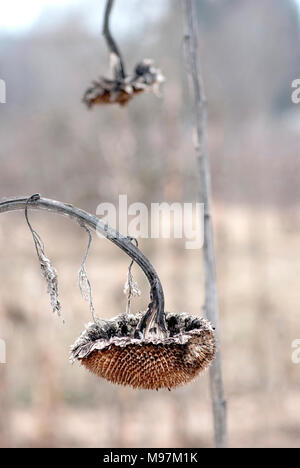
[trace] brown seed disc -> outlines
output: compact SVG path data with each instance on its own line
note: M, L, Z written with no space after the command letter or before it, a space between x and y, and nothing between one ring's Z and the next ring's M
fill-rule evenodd
M116 384L132 386L134 388L147 389L172 388L189 382L201 372L207 368L214 359L216 349L216 345L213 328L209 322L202 318L185 314L186 313L176 314L169 313L165 314L166 331L161 333L157 326L142 335L136 333L138 325L143 320L145 313L133 314L122 314L110 320L95 319L95 322L89 323L86 328L71 347L71 361L77 360L90 371L102 378Z
M169 388L176 387L191 381L194 378L209 365L214 357L215 351L215 341L212 333L207 331L204 335L192 335L189 341L184 344L172 343L167 345L147 343L139 344L130 344L124 347L120 347L113 344L108 348L101 350L95 350L86 358L81 359L81 363L93 373L115 384L128 385L134 388L149 389Z
M164 80L164 78L160 70L154 67L152 61L144 60L135 67L135 70L132 76L127 76L122 79L119 78L114 80L102 77L92 83L92 85L86 92L83 98L83 102L90 108L95 105L119 103L121 106L125 106L134 96L149 91L153 91L157 93L159 86Z
M123 91L119 91L112 99L112 95L110 92L106 91L107 92L96 94L91 98L85 98L85 102L87 103L88 107L91 107L96 104L109 104L118 103L121 105L126 105L132 98L134 96Z

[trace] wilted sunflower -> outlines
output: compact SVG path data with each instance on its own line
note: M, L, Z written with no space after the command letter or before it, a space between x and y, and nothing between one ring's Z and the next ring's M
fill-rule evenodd
M161 83L165 82L165 79L160 70L154 67L151 59L145 59L135 67L134 75L122 77L119 73L115 79L110 79L101 77L96 81L94 81L92 86L84 94L83 100L89 108L96 104L107 104L118 103L122 106L126 105L134 96L134 95L151 91L158 95Z
M172 388L190 382L202 371L208 367L214 358L216 350L216 345L213 328L207 320L198 317L185 314L166 314L166 333L154 327L141 335L137 331L139 323L143 320L144 314L140 313L136 315L128 314L120 315L113 319L107 321L98 319L93 323L89 323L84 331L71 348L71 361L79 360L83 366L95 374L115 384L127 385L134 388L147 389Z

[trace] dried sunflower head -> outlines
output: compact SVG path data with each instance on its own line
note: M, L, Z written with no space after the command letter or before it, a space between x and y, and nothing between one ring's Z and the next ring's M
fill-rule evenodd
M71 361L79 360L86 368L100 377L104 378L113 383L130 386L134 388L147 389L172 388L190 382L202 371L208 367L214 358L216 350L216 345L213 328L205 319L185 314L166 314L167 333L164 337L153 332L145 334L141 338L137 338L136 329L144 314L135 315L127 314L118 316L114 319L107 321L97 319L95 323L88 324L85 330L71 348Z
M91 87L84 94L83 100L89 108L96 104L107 104L118 103L123 106L127 104L132 99L134 95L151 91L158 94L160 85L165 79L160 70L154 67L151 59L145 59L136 66L133 76L127 76L123 78L120 76L116 79L109 79L101 77L96 81L94 81Z

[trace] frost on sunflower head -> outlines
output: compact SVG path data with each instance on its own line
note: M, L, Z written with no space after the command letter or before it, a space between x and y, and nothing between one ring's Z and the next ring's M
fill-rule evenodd
M144 59L142 62L138 63L132 75L125 76L125 74L115 73L115 78L113 79L102 77L92 83L92 86L88 88L83 97L83 102L90 108L97 104L110 104L117 103L124 107L135 95L151 91L158 95L160 91L160 86L165 80L165 79L160 69L154 67L152 59Z
M91 372L113 383L141 389L156 390L163 388L171 389L190 382L210 365L214 358L216 350L216 342L213 328L207 320L198 317L185 314L166 314L166 333L158 333L157 326L150 328L141 335L137 330L145 315L140 313L136 315L128 314L122 314L109 321L98 319L93 323L89 323L86 328L71 348L71 361L78 361Z

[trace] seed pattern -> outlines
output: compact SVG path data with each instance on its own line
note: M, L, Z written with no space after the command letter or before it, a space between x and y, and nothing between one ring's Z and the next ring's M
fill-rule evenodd
M114 336L109 339L96 339L95 328L92 333L93 340L88 343L88 328L74 345L72 349L72 359L77 359L91 372L115 384L130 386L134 388L157 390L161 388L173 388L189 382L209 366L213 359L216 351L216 345L212 326L205 320L183 314L167 314L166 319L169 330L169 336L163 340L154 339L150 340L142 339L134 339L129 336L121 337ZM124 320L124 316L120 316L115 319L114 326L120 319ZM181 331L171 336L176 327ZM132 316L127 320L133 325Z

